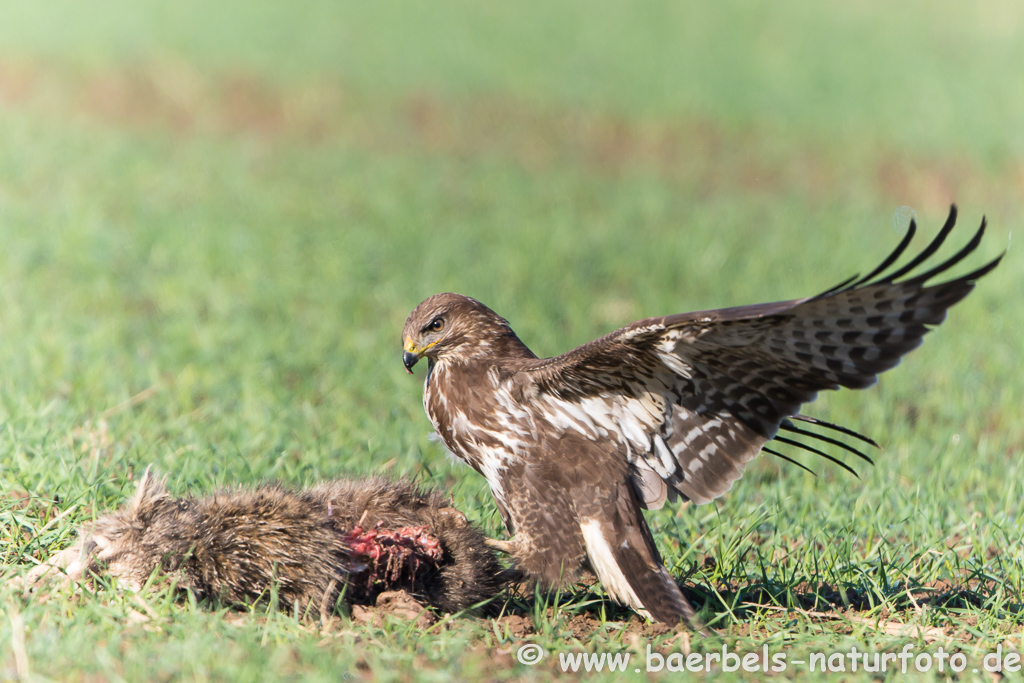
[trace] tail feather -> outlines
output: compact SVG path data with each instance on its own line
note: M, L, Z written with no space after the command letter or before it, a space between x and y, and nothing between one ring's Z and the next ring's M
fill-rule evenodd
M695 631L703 630L697 619L695 612L668 571L662 566L658 570L626 574L630 585L642 604L653 620L669 624L679 624L681 620L687 627Z
M652 556L643 533L635 527L624 531L607 529L597 519L586 519L581 525L590 564L608 593L615 601L627 604L641 615L653 620L669 624L678 624L681 620L692 630L702 630L694 611L669 573L661 564L656 554ZM624 536L620 542L609 541L617 536Z

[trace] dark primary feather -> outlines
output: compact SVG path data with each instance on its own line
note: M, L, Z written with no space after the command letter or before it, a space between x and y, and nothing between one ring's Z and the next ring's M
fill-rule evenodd
M855 455L865 461L869 464L873 465L874 461L867 455L861 451L841 441L825 435L796 427L790 420L786 419L780 423L780 429L790 432L797 435L815 439L840 448ZM854 433L855 436L875 445L873 441L861 435ZM836 431L850 432L851 430L842 429Z

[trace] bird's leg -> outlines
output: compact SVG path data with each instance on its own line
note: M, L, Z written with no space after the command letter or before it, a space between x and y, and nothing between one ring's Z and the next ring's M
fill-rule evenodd
M514 554L516 547L515 539L514 538L507 541L487 538L485 541L485 545L498 551L510 555Z

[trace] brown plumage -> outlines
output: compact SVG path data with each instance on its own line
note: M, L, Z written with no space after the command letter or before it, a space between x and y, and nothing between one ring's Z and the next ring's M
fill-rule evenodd
M271 597L272 585L282 608L330 612L341 595L346 602L371 602L380 591L404 589L428 604L450 612L468 609L495 596L501 588L502 568L480 532L438 492L422 492L411 484L378 478L328 481L302 491L274 485L227 490L203 497L173 498L147 469L131 502L123 509L103 517L81 531L79 542L31 571L26 580L30 586L60 567L70 579L78 579L90 572L110 574L139 589L157 568L177 579L179 587L229 603L244 604Z
M423 395L426 412L446 447L486 477L512 539L511 547L519 568L549 586L570 581L587 560L612 597L660 621L694 623L693 612L662 563L641 511L677 497L704 504L726 493L761 449L789 458L763 446L770 440L803 448L850 468L818 448L779 434L779 430L842 448L868 460L859 450L832 437L796 425L793 420L874 442L849 430L797 414L802 404L813 400L820 389L864 388L921 342L924 333L944 319L947 309L969 293L978 279L996 266L999 258L967 274L934 286L926 283L958 263L980 244L985 224L955 256L921 274L911 273L933 255L955 225L955 206L940 233L916 258L887 274L915 236L915 224L890 257L864 278L853 278L817 296L782 302L667 316L639 321L555 358L539 359L516 337L508 322L474 299L452 293L433 295L414 308L403 329L404 362L408 370L424 355L430 362Z

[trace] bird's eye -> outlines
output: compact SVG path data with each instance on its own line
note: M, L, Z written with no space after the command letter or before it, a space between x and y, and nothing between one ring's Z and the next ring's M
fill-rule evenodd
M429 329L434 332L440 332L444 327L444 320L439 318L431 322L429 326Z

